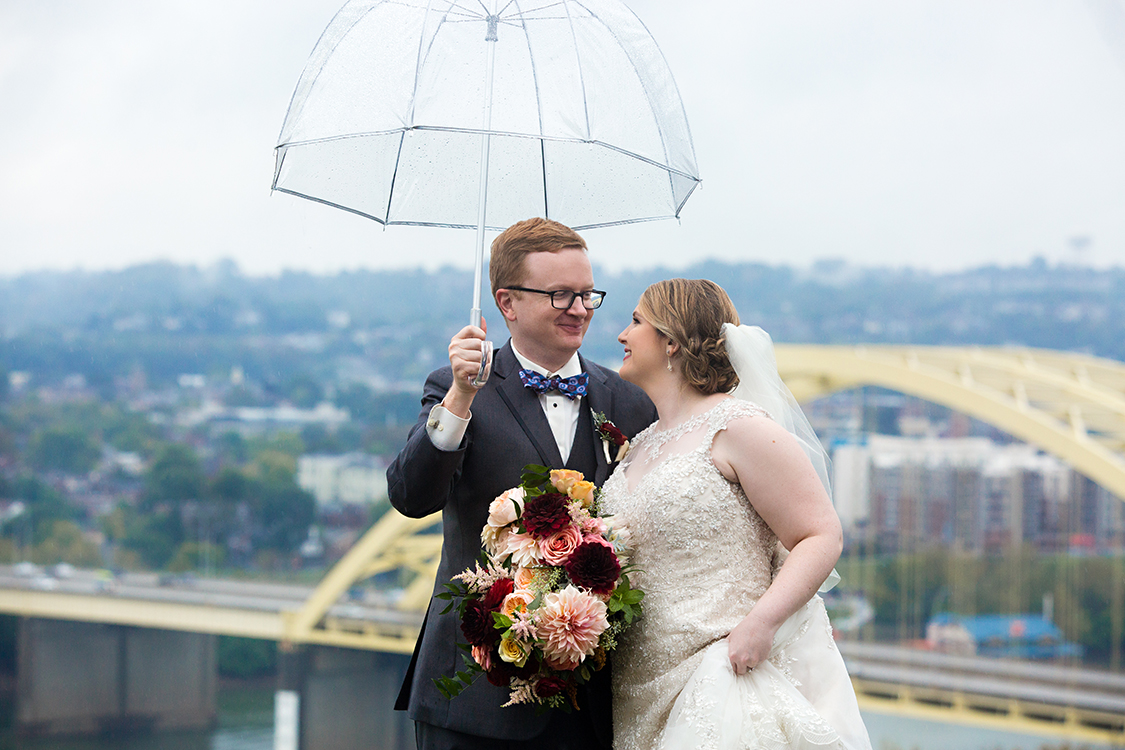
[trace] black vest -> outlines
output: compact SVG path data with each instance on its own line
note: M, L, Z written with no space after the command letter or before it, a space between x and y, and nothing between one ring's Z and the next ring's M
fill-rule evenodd
M594 477L597 470L597 460L595 451L602 449L595 437L591 412L587 398L582 398L574 439L568 459L564 468L571 469L581 472L587 481L594 481Z

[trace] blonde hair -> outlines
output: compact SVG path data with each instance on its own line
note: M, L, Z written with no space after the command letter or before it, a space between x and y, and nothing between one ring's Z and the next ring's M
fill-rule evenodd
M528 254L539 252L556 252L568 248L587 249L584 239L572 229L558 222L542 218L532 218L515 223L498 235L491 244L489 274L493 298L500 289L521 285L524 278L524 260Z
M693 280L677 278L654 283L645 290L638 304L638 313L659 332L680 346L680 356L676 358L685 381L704 395L729 392L738 384L738 377L730 361L722 333L722 323L740 324L738 314L728 295L720 286L706 279Z

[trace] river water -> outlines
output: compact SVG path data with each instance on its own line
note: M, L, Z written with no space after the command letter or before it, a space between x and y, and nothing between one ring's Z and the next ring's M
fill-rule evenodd
M218 701L218 726L212 731L156 735L144 737L78 740L17 739L7 725L0 729L0 750L273 750L273 690L241 687L221 689ZM1057 739L972 728L867 712L864 716L870 733L874 750L1077 750L1081 749L1102 750L1110 746L1084 744ZM11 716L11 706L4 706L4 716ZM381 750L374 744L370 750Z

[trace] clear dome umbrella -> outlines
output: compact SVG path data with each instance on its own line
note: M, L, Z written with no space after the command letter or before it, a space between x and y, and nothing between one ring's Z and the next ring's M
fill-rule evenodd
M699 180L688 124L676 85L663 55L639 18L618 0L352 0L340 10L320 38L297 85L276 148L274 189L344 209L383 223L477 229L472 325L480 325L485 230L500 230L521 219L542 215L578 230L677 217ZM487 376L487 363L482 363L478 384Z

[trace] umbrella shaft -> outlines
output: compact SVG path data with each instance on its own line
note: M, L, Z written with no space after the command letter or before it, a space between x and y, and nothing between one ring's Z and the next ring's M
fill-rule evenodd
M488 183L488 170L490 150L490 137L493 90L493 76L495 45L496 40L493 33L486 39L487 51L484 108L484 117L480 169L480 188L478 204L477 245L474 280L473 305L470 324L480 327L482 316L481 301L482 274L485 246L485 229Z

